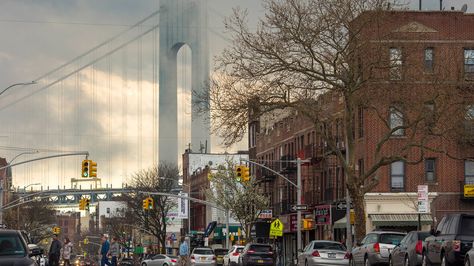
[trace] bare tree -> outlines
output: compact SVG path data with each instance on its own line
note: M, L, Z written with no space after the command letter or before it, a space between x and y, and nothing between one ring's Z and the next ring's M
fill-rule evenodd
M51 229L56 222L56 210L54 210L52 205L47 198L42 200L35 200L21 205L16 208L11 208L6 211L4 220L7 228L29 231L32 241L36 243L51 236Z
M449 154L449 143L454 135L453 130L465 110L462 92L455 86L456 80L451 78L460 72L452 63L451 58L459 58L452 54L440 54L440 62L446 60L446 68L437 68L436 72L423 80L424 84L423 93L414 92L412 82L419 81L420 70L416 64L408 59L402 63L396 52L392 56L388 56L389 43L384 40L390 39L395 32L385 30L392 21L388 20L388 1L382 0L266 0L264 5L266 13L255 29L247 27L247 11L236 9L225 25L233 36L233 45L227 49L217 58L218 68L209 93L200 98L205 100L209 99L214 132L224 138L224 144L229 145L241 140L247 129L245 122L249 116L258 117L280 110L292 110L312 122L317 134L322 137L330 149L330 156L334 156L343 168L346 176L346 185L354 205L357 223L355 227L356 238L360 239L366 234L364 194L372 190L379 182L378 170L397 161L416 164L422 161L426 151ZM385 129L374 145L374 160L366 161L365 172L357 168L356 131L359 111L377 120ZM403 131L404 140L394 149L387 147ZM392 79L399 80L403 75L403 82L385 82ZM415 43L409 49L420 48ZM446 87L445 79L452 83ZM342 138L344 147L338 145Z
M250 232L252 227L256 222L261 211L267 209L269 206L269 199L265 195L261 194L255 180L251 178L249 182L243 182L237 178L237 176L234 170L235 166L230 160L224 165L220 165L217 171L211 174L210 179L210 188L205 191L206 198L210 201L215 203L220 207L226 210L229 210L231 214L240 224L246 236L247 240L251 240Z
M132 176L130 185L134 192L123 197L127 204L128 210L127 216L134 218L136 224L151 233L158 239L159 247L164 252L166 240L167 222L168 222L167 215L176 203L175 198L167 196L155 195L150 195L154 201L154 208L150 210L144 211L142 201L147 197L146 192L156 192L171 193L174 188L177 188L179 179L179 169L177 165L166 162L160 162L160 164L149 169L140 171Z

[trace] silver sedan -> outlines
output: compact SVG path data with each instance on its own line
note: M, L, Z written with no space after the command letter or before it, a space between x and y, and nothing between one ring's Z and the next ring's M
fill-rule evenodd
M149 259L143 260L141 264L141 266L173 266L178 265L178 257L176 256L166 255L162 254L158 254Z
M338 242L332 241L316 240L309 243L298 257L298 266L323 265L349 265L350 253L346 250L345 246Z

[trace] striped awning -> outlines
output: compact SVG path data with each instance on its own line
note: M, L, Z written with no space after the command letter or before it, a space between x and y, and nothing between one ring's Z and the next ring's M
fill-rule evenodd
M406 214L369 214L369 218L370 218L374 226L416 226L418 223L418 214L414 213L410 214L404 213ZM421 214L420 217L421 224L432 224L433 220L430 214Z

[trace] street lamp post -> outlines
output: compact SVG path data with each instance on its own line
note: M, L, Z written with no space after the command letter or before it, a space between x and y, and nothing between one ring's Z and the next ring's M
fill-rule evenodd
M3 210L4 192L4 184L6 179L5 177L4 179L0 181L0 226L3 226ZM20 153L13 157L8 163L6 168L8 169L12 162L21 155L38 153L40 151L34 150L36 151L28 151ZM14 86L18 84L15 84L8 87L0 93L0 95L9 88ZM5 170L6 173L8 170ZM6 178L6 174L5 175Z
M18 86L23 85L23 86L27 85L31 85L36 84L36 81L30 81L32 82L20 83L16 83L9 86L4 89L0 92L0 96L1 95L11 88L15 86Z

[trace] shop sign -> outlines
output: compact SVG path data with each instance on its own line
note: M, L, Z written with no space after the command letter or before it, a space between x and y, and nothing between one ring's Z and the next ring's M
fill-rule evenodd
M319 205L321 206L317 206L314 208L315 214L315 221L316 225L330 225L331 223L331 205Z

